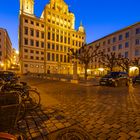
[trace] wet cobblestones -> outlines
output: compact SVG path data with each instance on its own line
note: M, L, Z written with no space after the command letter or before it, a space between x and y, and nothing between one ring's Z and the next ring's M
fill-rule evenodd
M53 106L47 107L43 107L42 110L36 110L29 114L22 123L21 128L25 126L27 131L26 131L30 139L36 137L40 135L42 139L49 139L49 135L55 132L55 133L61 130L65 130L66 128L70 128L74 126L78 126L92 137L92 140L134 140L140 140L140 90L139 92L140 86L136 87L132 87L132 86L128 88L124 87L115 88L107 87L97 87L99 86L91 87L86 87L64 83L59 83L54 83L48 84L50 83L40 85L40 90L44 91L43 90L46 85L49 87L46 90L46 94L58 100L59 104Z

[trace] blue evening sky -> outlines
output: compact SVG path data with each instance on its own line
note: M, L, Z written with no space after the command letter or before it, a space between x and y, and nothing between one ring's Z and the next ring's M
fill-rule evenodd
M71 11L75 14L76 20L76 29L77 29L80 23L81 20L86 30L87 38L86 40L88 44L89 43L108 34L113 32L117 30L135 23L136 22L140 21L140 0L65 0L65 2L69 5L70 11ZM12 42L14 48L18 49L18 24L19 0L1 0L0 5L0 27L5 28L6 28L8 32ZM35 0L35 15L40 16L44 7L49 1L50 0Z

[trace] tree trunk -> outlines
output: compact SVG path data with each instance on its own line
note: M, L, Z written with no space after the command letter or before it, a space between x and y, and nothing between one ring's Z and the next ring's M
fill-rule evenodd
M87 73L87 70L88 66L89 65L85 64L85 80L87 80L87 75L88 77Z

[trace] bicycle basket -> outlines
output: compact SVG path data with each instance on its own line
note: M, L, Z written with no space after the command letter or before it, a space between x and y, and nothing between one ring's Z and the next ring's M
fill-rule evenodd
M19 114L21 99L18 93L16 92L12 92L14 93L7 93L1 94L0 92L0 131L2 132L6 131L8 132L14 128L16 124L18 114Z

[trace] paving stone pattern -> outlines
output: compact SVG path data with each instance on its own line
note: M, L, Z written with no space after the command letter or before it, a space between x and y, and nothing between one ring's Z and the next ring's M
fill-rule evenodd
M54 82L40 85L40 89L44 89L47 85L46 93L50 96L58 100L61 103L54 106L42 108L42 110L36 110L29 114L21 124L20 129L25 129L24 126L26 127L26 131L28 135L28 138L33 139L37 138L38 136L42 139L49 139L49 135L55 134L61 130L65 130L74 126L78 126L89 135L92 140L139 140L140 138L140 86L132 87L131 85L129 88L125 87L114 88L112 87L102 87L98 86L92 87L85 87L78 85L63 83L62 82L58 83Z

